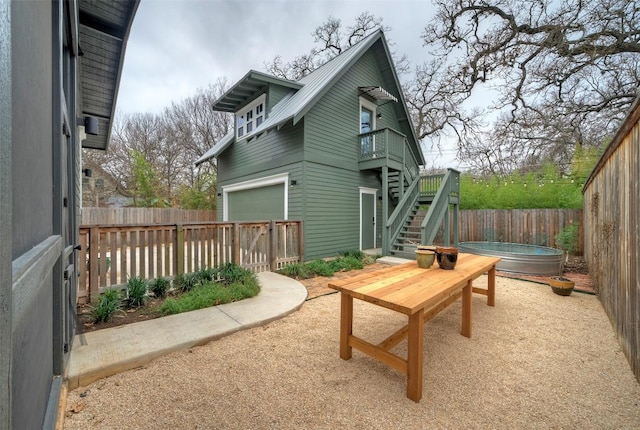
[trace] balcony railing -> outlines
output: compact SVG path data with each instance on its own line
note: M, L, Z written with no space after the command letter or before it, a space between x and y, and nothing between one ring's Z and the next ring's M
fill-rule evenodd
M397 163L405 168L413 180L418 175L419 169L419 165L414 154L409 147L407 139L405 135L397 131L390 128L383 128L358 135L360 146L360 153L359 162L364 163L374 161L379 161L382 165L390 160Z

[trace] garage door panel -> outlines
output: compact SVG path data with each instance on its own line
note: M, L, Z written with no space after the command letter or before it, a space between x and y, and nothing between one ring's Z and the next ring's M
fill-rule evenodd
M231 192L227 194L228 216L230 221L280 220L285 219L284 204L285 195L284 184L274 185Z

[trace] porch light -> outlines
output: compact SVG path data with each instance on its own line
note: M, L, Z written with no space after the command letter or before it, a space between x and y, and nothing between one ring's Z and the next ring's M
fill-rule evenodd
M77 126L84 126L86 134L93 135L99 135L99 130L98 132L99 127L98 118L91 116L86 116L82 117L77 117Z

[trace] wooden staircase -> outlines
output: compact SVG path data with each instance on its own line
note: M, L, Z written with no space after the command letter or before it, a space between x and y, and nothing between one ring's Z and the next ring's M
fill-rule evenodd
M409 209L404 211L403 221L397 234L393 236L387 254L403 258L415 259L415 252L419 244L432 244L439 229L444 220L445 226L444 244L449 245L450 227L448 221L449 208L453 205L456 216L459 199L459 172L449 169L446 175L439 175L421 176L417 178L419 193L413 204ZM389 174L389 189L390 196L395 206L401 202L397 174ZM457 225L454 225L454 243L457 243ZM396 206L396 210L401 210L400 206ZM393 215L389 218L393 219Z

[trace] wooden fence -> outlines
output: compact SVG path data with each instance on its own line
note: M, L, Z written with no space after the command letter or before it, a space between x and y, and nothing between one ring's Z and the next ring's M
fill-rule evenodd
M556 247L555 236L566 226L573 223L578 223L578 249L576 254L582 255L584 243L583 214L582 209L548 209L498 210L492 209L490 210L463 210L459 212L458 229L459 227L459 242L474 241L507 242ZM444 227L441 226L434 240L435 245L444 243ZM411 225L419 226L426 211L414 218ZM450 212L450 222L453 226L454 221L453 212ZM450 243L453 243L453 231L450 238Z
M578 250L577 254L582 255L584 243L583 220L583 211L579 209L538 209L518 210L460 210L459 225L459 241L483 241L508 242L556 247L555 237L565 226L576 222L579 226L578 243Z
M81 215L81 225L110 225L133 224L162 224L216 221L216 210L187 210L175 208L111 208L83 207Z
M80 243L79 262L79 277L78 300L82 304L96 299L103 288L124 285L130 277L141 277L149 280L161 277L173 277L179 274L194 272L202 268L214 267L230 261L255 272L274 271L289 263L304 261L302 221L266 221L262 222L212 222L179 224L97 225L80 227Z
M598 295L609 318L622 349L638 381L640 381L640 117L640 97L638 97L629 113L587 181L583 190L585 217L586 236L585 255L591 276L598 291Z

